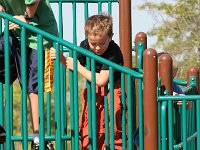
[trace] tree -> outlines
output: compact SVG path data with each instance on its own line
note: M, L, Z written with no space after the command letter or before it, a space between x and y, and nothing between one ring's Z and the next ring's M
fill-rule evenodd
M157 36L157 42L153 45L156 49L158 48L162 50L170 53L178 59L179 63L179 74L178 78L184 78L186 74L187 70L191 65L198 66L200 63L200 25L200 0L176 0L172 3L167 3L163 2L158 4L157 3L147 2L140 6L140 9L144 10L148 10L154 17L157 23L147 34L149 36Z

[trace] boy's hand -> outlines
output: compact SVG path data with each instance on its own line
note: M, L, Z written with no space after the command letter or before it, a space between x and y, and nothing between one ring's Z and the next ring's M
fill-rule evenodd
M69 57L68 57L66 59L66 68L72 70L74 69L73 64L73 58Z
M19 27L19 25L12 22L9 22L9 30L11 30ZM15 18L23 22L28 23L26 19L25 19L23 15L18 15L20 16L12 16Z
M192 105L192 102L191 101L187 101L186 104L186 108L187 110L191 109ZM178 101L177 104L178 106L182 106L182 101Z
M74 70L73 62L73 58L71 57L67 57L66 60L66 68L72 70ZM77 59L77 70L78 68L80 64L80 63Z
M53 60L57 59L56 58L56 51L52 46L50 49L50 58Z

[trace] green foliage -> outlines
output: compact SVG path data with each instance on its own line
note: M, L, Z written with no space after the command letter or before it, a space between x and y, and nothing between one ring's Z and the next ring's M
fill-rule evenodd
M148 10L154 17L157 23L147 34L150 36L156 36L157 40L153 46L157 49L168 52L177 58L179 65L179 71L178 78L182 78L182 79L186 77L186 73L188 69L191 65L198 66L199 64L198 49L200 49L200 0L175 0L174 3L162 3L156 4L158 3L147 2L140 6L140 9L144 10Z

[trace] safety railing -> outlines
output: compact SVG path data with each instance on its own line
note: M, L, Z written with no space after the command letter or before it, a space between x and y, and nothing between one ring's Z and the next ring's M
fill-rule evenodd
M184 87L183 91L185 95L183 96L172 96L168 94L168 88L159 96L158 97L158 104L160 104L161 108L159 112L158 113L162 115L157 119L159 119L161 124L160 129L161 134L158 140L159 140L160 144L160 148L158 148L163 150L172 149L188 149L190 150L195 149L199 149L199 133L198 131L200 126L197 115L199 111L199 98L200 100L199 91L199 79L198 81L199 76L198 69L194 67L191 67L188 72L188 81L177 80L177 79L173 81ZM189 110L187 107L189 101L191 101L192 105L192 106ZM178 106L176 102L181 101L181 106ZM169 85L164 85L167 86Z
M96 149L96 131L95 100L96 102L95 93L95 64L97 61L105 64L109 66L110 77L109 80L110 85L109 90L111 95L110 122L109 126L107 121L106 134L106 147L114 148L114 97L113 92L114 88L113 75L113 71L117 70L121 72L121 78L122 100L123 108L122 117L123 145L123 149L133 149L133 137L132 139L133 131L133 114L132 110L134 94L135 93L134 82L135 78L142 80L143 75L133 70L113 63L81 48L76 45L66 41L59 37L54 36L30 25L22 22L5 13L0 13L1 18L3 18L5 25L4 29L5 45L5 71L6 75L5 82L5 97L1 94L0 104L2 109L1 110L6 110L6 149L11 150L14 141L21 141L23 149L28 149L28 141L33 139L28 133L27 116L27 101L26 61L26 31L29 30L36 33L38 36L38 78L39 88L38 92L39 98L39 116L40 120L39 131L40 129L39 136L41 146L41 149L44 149L44 141L55 141L55 145L56 149L62 149L66 148L65 141L71 141L71 149L79 149L79 135L78 131L79 107L79 101L78 97L79 89L78 75L77 68L75 67L74 71L69 71L69 82L66 80L62 81L62 77L66 75L61 71L63 67L61 65L59 61L59 52L63 47L63 52L69 51L69 56L74 57L74 66L77 65L77 52L86 56L89 63L91 63L92 79L91 83L87 82L88 92L89 101L91 101L91 114L89 111L89 124L92 124L89 135L92 141L90 144L89 149ZM14 96L10 85L9 54L9 20L19 25L21 29L21 37L22 75L22 84L20 106L21 104L21 116L20 123L21 129L19 137L13 134L13 127L12 127L14 119L12 113L13 108L12 105ZM43 55L44 53L42 45L43 37L52 40L57 51L56 56L57 58L55 62L55 78L54 95L48 93L47 98L47 123L45 119L45 100L43 76L43 69L44 65L43 60L44 59ZM51 133L52 128L51 125L51 116L50 115L52 110L50 109L51 101L50 103L51 96L54 96L54 101L55 134ZM70 101L70 124L66 119L66 102L69 97ZM67 125L69 125L70 130L68 135L66 132ZM70 96L66 97L66 90L69 90ZM4 113L1 111L1 118L4 118ZM66 84L70 85L69 89L66 88ZM125 76L127 79L127 86L125 83ZM5 98L5 109L3 107ZM128 114L126 121L126 110ZM0 124L4 124L3 119ZM105 95L105 103L107 101ZM128 129L126 127L128 121ZM111 133L107 133L109 129ZM127 135L126 130L129 130ZM125 94L126 89L127 89L127 93ZM106 105L104 107L108 109ZM47 131L45 130L47 125ZM126 106L127 102L128 109ZM108 114L107 119L108 121Z

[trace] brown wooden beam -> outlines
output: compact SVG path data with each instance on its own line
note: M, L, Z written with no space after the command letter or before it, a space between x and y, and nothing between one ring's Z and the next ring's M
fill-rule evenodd
M132 66L132 45L131 40L132 42L132 38L131 33L132 35L131 26L131 0L119 0L119 21L120 39L120 48L121 48L124 59L124 66L131 68Z

